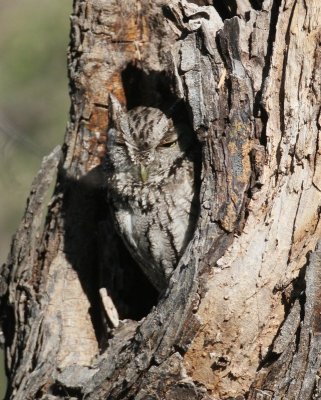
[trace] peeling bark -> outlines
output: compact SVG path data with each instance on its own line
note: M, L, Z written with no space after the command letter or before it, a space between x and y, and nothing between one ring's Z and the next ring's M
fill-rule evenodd
M9 378L8 399L57 399L61 398L98 399L316 399L320 397L320 288L321 284L320 215L321 190L320 131L321 77L320 68L321 6L317 0L232 0L228 1L188 0L154 1L74 0L68 61L72 105L69 123L61 155L57 150L47 158L33 184L24 218L14 238L8 261L1 271L0 291L6 347L6 361ZM158 107L180 101L188 111L189 121L202 145L201 212L196 232L172 276L167 290L158 297L116 235L107 210L103 176L103 161L108 148L106 138L110 92L128 109L141 105ZM56 170L57 180L44 227L42 223L43 202Z

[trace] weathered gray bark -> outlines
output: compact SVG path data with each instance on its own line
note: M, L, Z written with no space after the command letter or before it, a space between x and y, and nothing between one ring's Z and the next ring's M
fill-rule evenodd
M7 264L3 269L0 287L6 339L10 399L84 398L89 399L319 399L321 254L320 243L321 159L320 155L321 7L318 0L272 0L188 1L184 0L154 1L75 0L72 22L69 68L72 106L70 121L60 159L57 182L45 224L42 230L42 203L59 159L58 149L46 160L33 185L25 216L15 237ZM155 105L181 99L189 112L190 121L202 145L201 212L196 232L172 277L168 289L159 299L115 235L107 211L104 190L101 186L101 165L106 149L109 92L130 108L136 105ZM101 304L99 293L103 294L105 309Z

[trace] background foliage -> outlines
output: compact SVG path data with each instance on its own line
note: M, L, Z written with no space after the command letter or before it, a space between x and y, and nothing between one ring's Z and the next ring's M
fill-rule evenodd
M39 167L42 157L50 152L55 145L61 143L65 129L69 107L66 60L66 52L69 39L69 16L72 4L71 0L2 0L0 18L0 143L0 184L1 188L0 203L0 264L5 261L9 249L10 241L22 215L31 182ZM0 353L0 399L4 396L5 384L2 358L4 354Z

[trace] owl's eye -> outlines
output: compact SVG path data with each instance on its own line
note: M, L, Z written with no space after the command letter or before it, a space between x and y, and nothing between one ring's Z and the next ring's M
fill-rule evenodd
M108 139L111 143L112 145L121 146L125 146L125 141L121 134L115 128L111 128L108 132Z
M175 140L170 142L162 143L158 146L160 147L164 147L166 148L175 146L177 144L178 140L177 139Z
M122 146L122 147L126 145L126 143L123 137L117 135L117 137L116 135L113 139L113 144L117 146Z
M158 146L158 147L165 148L173 147L177 144L178 140L178 135L176 131L174 130L172 130L168 132L167 133L163 139L160 142Z
M115 145L123 147L125 146L125 141L121 140L115 140L114 143Z

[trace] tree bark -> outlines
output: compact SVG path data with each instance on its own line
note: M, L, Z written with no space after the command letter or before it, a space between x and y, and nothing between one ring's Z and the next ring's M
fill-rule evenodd
M13 241L7 264L2 269L0 289L6 348L6 362L9 379L7 399L204 399L320 399L321 267L320 216L321 186L320 119L321 3L317 0L231 0L226 2L203 0L135 1L117 2L113 0L74 0L68 61L71 98L70 120L62 150L56 149L44 162L33 184L25 215ZM116 235L107 208L103 173L110 92L128 109L140 105L155 106L180 100L188 112L189 120L202 146L202 161L199 221L194 235L172 276L167 290L159 296L144 277ZM43 225L43 203L57 170L58 176L46 219Z

